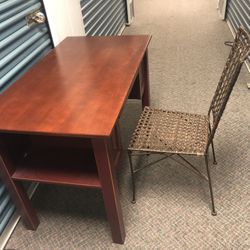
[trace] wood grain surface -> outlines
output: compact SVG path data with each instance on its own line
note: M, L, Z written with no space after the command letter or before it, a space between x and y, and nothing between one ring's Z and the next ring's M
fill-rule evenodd
M66 39L37 64L33 67L20 79L0 96L0 131L5 132L15 132L64 135L73 135L87 137L105 137L110 135L124 103L128 96L135 78L138 72L138 68L146 51L151 37L146 35L136 36L98 37L71 37Z

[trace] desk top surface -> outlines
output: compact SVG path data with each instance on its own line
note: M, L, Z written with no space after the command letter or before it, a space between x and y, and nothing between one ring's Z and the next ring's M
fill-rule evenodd
M109 136L115 124L121 110L128 96L139 66L150 40L150 35L136 36L98 37L68 37L54 49L14 84L5 91L0 97L0 131L47 134L71 135L91 137Z

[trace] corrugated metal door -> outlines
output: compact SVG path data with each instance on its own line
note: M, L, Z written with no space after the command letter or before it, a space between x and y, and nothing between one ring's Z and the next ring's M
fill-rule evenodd
M235 33L239 26L243 26L249 33L250 31L250 1L244 0L228 0L227 4L226 17L226 18L234 33ZM250 62L250 56L248 61Z
M230 23L233 29L236 31L236 30L240 25L244 27L250 32L250 1L242 0L228 0L227 7L227 19Z
M26 23L26 16L31 13L42 8L42 4L40 0L0 0L0 91L15 81L29 68L48 52L52 46L47 24L39 25L36 24L29 27Z
M117 35L122 29L125 25L127 20L126 4L126 0L81 0L80 2L82 11L83 19L85 30L86 35L93 36L98 35L96 36L107 35Z
M52 48L52 44L47 24L35 24L27 27L26 16L37 10L42 10L42 4L40 0L0 0L0 92L1 92L13 83ZM0 182L0 234L2 233L12 214L15 209L9 195L1 181Z
M11 202L10 197L3 184L0 181L0 236L3 231L6 225L9 220L15 209L14 204Z

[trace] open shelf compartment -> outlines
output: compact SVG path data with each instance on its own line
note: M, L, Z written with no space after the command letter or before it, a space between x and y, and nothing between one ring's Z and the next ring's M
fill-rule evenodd
M19 138L11 141L19 142L19 144L12 145L8 145L9 151L12 151L12 162L14 169L12 176L13 180L35 181L36 182L67 185L71 185L90 188L101 188L101 184L98 177L98 174L93 151L90 146L90 141L88 141L83 138L68 138L20 135Z

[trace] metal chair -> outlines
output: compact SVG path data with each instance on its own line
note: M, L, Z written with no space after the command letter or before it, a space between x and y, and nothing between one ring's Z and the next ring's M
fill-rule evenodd
M250 53L250 36L243 28L239 28L233 43L227 44L232 47L213 98L207 115L194 114L188 113L169 111L149 107L145 107L142 113L129 145L128 152L132 180L133 198L132 203L135 203L135 173L160 161L169 157L175 156L179 157L182 163L190 168L192 171L208 181L210 191L212 206L212 215L216 215L211 178L208 160L208 151L210 144L212 149L214 164L217 164L214 150L213 139L218 125L232 90L236 82L242 66L245 60ZM139 155L148 155L151 154L163 154L163 157L140 168L134 169L132 162L132 156ZM206 168L207 176L202 173L182 155L204 156ZM170 158L179 162L175 158Z

